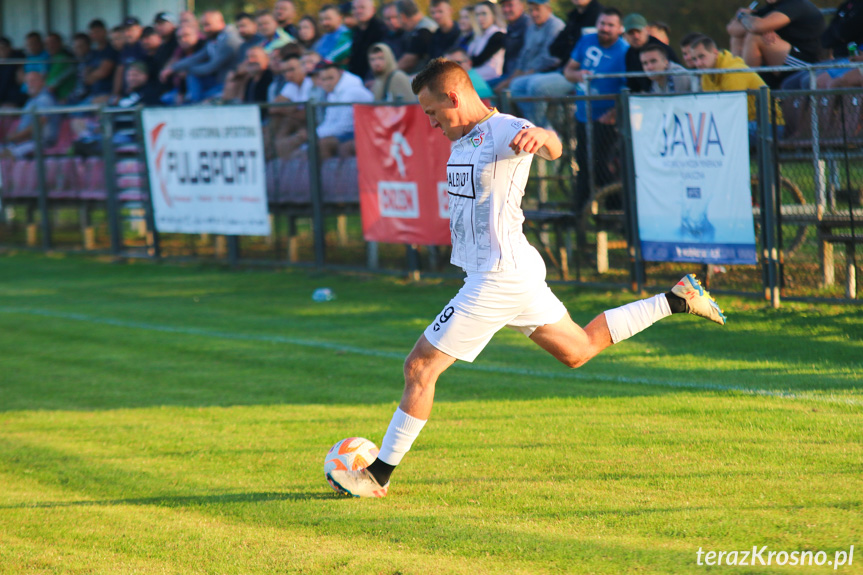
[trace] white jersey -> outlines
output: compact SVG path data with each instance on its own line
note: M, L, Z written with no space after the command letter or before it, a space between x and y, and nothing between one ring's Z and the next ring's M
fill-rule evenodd
M467 134L453 143L447 169L452 250L451 263L469 272L496 272L517 270L520 254L529 244L522 230L524 218L521 205L533 155L522 152L516 155L509 145L519 131L534 126L525 120L494 111Z

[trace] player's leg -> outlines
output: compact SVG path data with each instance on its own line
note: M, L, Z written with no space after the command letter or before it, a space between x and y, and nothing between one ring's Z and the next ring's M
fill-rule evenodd
M567 366L575 368L581 366L608 347L631 337L664 318L676 313L688 313L709 319L721 325L725 325L725 316L710 295L692 275L687 275L668 292L621 306L604 312L595 318L583 329L573 322L568 315L556 322L537 327L531 335L531 339Z

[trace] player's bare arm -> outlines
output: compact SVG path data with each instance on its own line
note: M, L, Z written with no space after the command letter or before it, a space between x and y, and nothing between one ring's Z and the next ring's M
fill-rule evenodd
M535 154L547 160L555 160L561 156L562 152L562 145L556 133L552 131L537 127L525 129L518 132L510 144L510 147L518 154L523 151L529 154Z

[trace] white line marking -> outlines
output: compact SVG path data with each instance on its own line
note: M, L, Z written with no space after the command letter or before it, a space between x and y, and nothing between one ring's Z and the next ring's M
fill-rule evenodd
M278 343L366 356L403 360L405 354L358 347L330 342L275 335L233 333L192 327L183 327L94 316L84 314L32 308L0 307L0 313L39 316L135 329L233 340ZM453 367L474 371L535 377L630 384L708 391L735 392L750 395L795 400L805 400L852 405L856 406L863 405L863 400L847 397L799 392L750 388L739 386L679 381L571 371L553 372L489 364L472 364L458 361Z

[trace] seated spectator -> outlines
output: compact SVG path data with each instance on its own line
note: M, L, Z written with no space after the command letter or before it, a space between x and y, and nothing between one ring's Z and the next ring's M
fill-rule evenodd
M402 26L399 12L394 1L383 4L381 12L383 20L387 28L387 34L383 40L391 49L398 62L404 51L404 41L405 33Z
M337 5L331 4L326 4L319 10L319 21L323 34L314 48L324 60L328 60L340 65L347 64L350 54L352 41L351 32L343 23L342 16Z
M202 17L202 28L208 39L204 49L169 65L163 70L160 78L163 82L175 71L186 72L187 92L185 101L194 103L220 96L228 73L234 62L236 52L242 41L234 26L226 26L223 15L217 11L207 11Z
M396 5L399 15L401 26L405 33L403 54L398 61L398 67L409 75L417 73L429 60L429 50L433 33L437 30L437 24L432 20L423 14L414 0L397 0Z
M201 30L200 23L192 11L187 11L180 12L179 23L180 27L186 26L190 27L200 34Z
M87 34L81 33L76 33L73 38L72 51L74 57L76 61L75 68L75 84L74 88L67 99L67 104L79 104L89 97L89 87L86 82L87 72L87 63L90 58L91 44L91 39Z
M317 66L322 60L320 54L313 50L303 52L302 59L303 66L307 74L311 77L314 83L314 72Z
M672 62L677 62L676 53L668 46L648 34L648 22L641 14L633 13L626 16L623 21L624 31L624 36L630 47L626 55L626 72L643 72L640 56L640 49L647 45L657 46L664 49L668 60ZM651 88L651 79L643 77L627 78L627 84L632 93L648 92Z
M247 78L240 102L248 104L255 103L263 103L267 102L268 92L269 85L273 82L273 72L269 68L269 60L266 53L262 47L256 46L248 50L247 55L247 60L245 66L247 73Z
M46 86L52 93L58 103L65 103L67 99L75 89L77 68L74 55L65 48L61 36L53 32L47 35L45 46L50 58L48 72L45 78Z
M0 149L3 155L20 159L32 157L36 148L36 143L34 139L34 131L33 116L29 112L51 108L57 105L53 96L47 88L43 74L37 71L25 72L25 80L29 97L22 111L23 113L17 126L14 130L6 134L4 144ZM59 130L60 115L43 115L39 119L41 130L41 140L44 148L50 147L56 142Z
M449 0L432 0L430 4L430 14L438 28L432 35L429 48L429 58L432 59L444 56L449 50L458 45L458 41L461 34L460 30L453 20L452 7Z
M525 10L525 5L522 0L501 0L499 4L502 12L505 23L504 63L501 78L509 78L518 69L517 64L526 40L526 36L530 21L529 17Z
M647 31L648 35L655 38L665 45L671 44L669 40L670 28L667 23L660 21L655 21L647 25Z
M384 40L387 32L385 24L375 15L374 0L353 0L352 7L354 17L358 24L353 28L352 45L347 70L364 80L370 79L372 75L369 65L368 50L374 45Z
M480 30L480 34L472 40L468 47L467 51L472 60L472 64L477 73L487 81L498 78L502 75L505 50L506 33L502 25L502 19L500 15L498 5L486 0L475 5L475 13Z
M346 1L339 4L338 7L343 20L343 24L350 30L352 31L356 28L357 24L357 19L353 16L352 1Z
M159 84L152 82L149 76L150 65L142 61L135 61L126 66L126 77L124 83L124 92L116 104L118 108L134 108L138 106L152 107L160 105L160 95ZM134 113L125 113L114 116L114 144L121 144L136 142L137 126L137 119Z
M84 81L87 93L87 103L102 104L107 103L111 93L113 82L113 75L120 55L109 41L108 34L105 24L102 20L96 19L89 23L88 30L92 44L85 62L85 76Z
M283 57L281 69L284 82L281 90L274 99L272 103L303 103L309 100L315 88L312 80L307 74L299 53L291 52ZM279 140L286 138L296 133L306 126L306 114L303 106L275 106L270 109L268 127L268 137L265 144L269 145L271 141L276 141L276 147L280 148ZM273 153L268 153L268 157L272 157Z
M326 107L323 119L316 129L321 160L338 155L342 157L355 155L354 142L354 128L353 107L349 105ZM365 88L360 78L343 70L333 62L322 60L316 68L317 82L327 95L326 103L365 103L373 101L373 94ZM300 129L297 133L282 142L279 151L282 156L288 155L307 141L306 129Z
M411 90L411 81L407 74L397 68L395 59L390 48L385 43L381 42L371 46L368 51L369 67L375 78L371 88L375 101L395 102L400 101L407 103L415 102L416 98Z
M178 47L165 67L169 67L174 63L192 55L205 48L206 43L200 36L197 28L185 25L181 25L177 32ZM162 96L161 100L164 105L179 105L184 103L187 89L185 72L174 72L167 81L170 90Z
M526 33L525 42L515 66L515 72L508 78L497 84L495 91L499 93L518 81L529 82L528 77L535 74L549 72L557 69L560 64L558 59L550 55L549 48L550 44L565 27L565 22L553 15L549 0L529 0L528 4L531 21ZM521 93L526 89L520 86L516 89Z
M613 175L608 162L617 143L616 124L616 110L614 101L604 99L591 102L591 114L589 118L584 100L576 104L576 135L577 141L576 158L580 171L577 178L575 200L576 210L580 211L590 198L591 171L595 184L600 187L612 182ZM576 94L586 95L586 79L593 74L606 74L626 71L625 61L628 45L621 36L623 31L621 14L616 8L606 8L601 11L597 24L597 33L585 35L578 42L564 71L566 79L576 85ZM606 78L590 81L590 93L602 95L618 94L627 83L621 78ZM593 164L588 162L587 121L593 122Z
M251 47L263 45L265 40L263 35L258 32L258 27L256 22L254 16L245 12L235 15L235 26L242 41L237 50L236 57L235 66L239 66L246 61L246 56L247 52Z
M266 53L268 54L286 45L294 42L294 38L286 32L278 24L273 13L265 10L260 10L256 14L257 33L263 36L263 47Z
M707 37L703 36L694 42L691 47L691 55L698 69L748 69L743 59L732 54L728 50L719 51L714 41ZM701 87L703 92L717 92L757 90L766 85L764 81L756 72L740 72L736 73L718 73L701 75ZM757 134L756 110L755 95L748 95L748 112L750 144L753 144ZM780 117L778 121L780 132L784 132L784 120Z
M124 43L119 57L118 64L115 68L111 100L114 104L120 98L125 89L125 80L126 76L125 71L126 66L136 61L143 61L146 56L140 40L143 29L137 17L127 17L122 24L123 31Z
M602 7L597 0L572 0L574 8L568 13L564 30L555 38L550 47L550 55L559 59L562 67L567 63L575 46L584 33L591 33L595 32L596 23L599 17Z
M296 15L296 8L292 0L277 0L274 5L273 14L279 27L292 38L298 38L298 28L294 22Z
M300 20L297 26L298 32L297 41L303 49L307 50L312 49L315 44L319 40L320 36L317 23L313 16L305 15Z
M471 58L463 48L457 47L446 54L445 58L459 65L467 72L475 90L481 99L490 100L494 98L494 93L486 80L481 77L473 68Z
M153 26L161 39L160 45L155 55L156 69L160 72L171 58L177 49L178 45L177 34L176 35L178 21L175 15L169 12L162 11L156 14Z
M460 34L456 45L466 51L473 39L481 34L479 26L476 20L475 10L474 6L466 6L459 11L458 27Z
M824 28L824 19L820 10L809 0L769 0L765 5L754 10L747 8L740 8L727 27L731 40L731 53L735 56L741 56L748 67L789 65L794 66L804 66L809 63L817 62L820 50L819 39Z
M49 53L46 51L41 34L35 31L27 34L25 41L26 51L26 62L23 68L23 74L33 71L38 72L44 75L48 73L48 69L50 57ZM27 90L27 84L25 80L23 89Z
M120 55L125 46L125 32L123 26L115 26L110 30L109 39L109 43L111 47L116 53L115 63L119 64Z
M10 107L15 108L21 107L26 102L26 97L22 91L18 76L20 65L4 65L0 67L0 108ZM24 53L18 50L14 50L10 39L6 37L0 37L0 60L11 59L24 59Z
M859 67L855 69L845 70L844 73L836 77L831 77L826 86L830 89L863 87L863 73ZM858 63L863 62L863 54L859 54L850 57L848 61Z
M832 54L831 63L845 64L851 61L848 47L853 43L863 47L863 0L842 0L834 16L824 31L821 37L821 46ZM817 88L852 87L857 85L854 79L860 73L846 68L833 68L820 73L817 78ZM791 75L782 82L782 90L792 90L809 89L811 80L808 71L804 70ZM843 80L837 80L847 74L851 75Z
M696 68L694 61L691 56L691 47L693 42L700 39L703 35L696 32L690 32L682 38L680 46L681 48L681 54L683 61L683 65L690 70Z
M651 83L649 93L693 93L692 85L699 79L697 77L687 74L684 67L674 62L669 61L666 49L661 45L647 44L640 49L640 59L644 71L651 73L650 79Z
M154 27L148 26L142 30L140 42L144 53L142 60L148 67L148 80L157 90L160 94L167 89L168 84L160 81L159 77L161 70L167 62L160 62L158 58L159 54L159 50L162 44L162 39Z

